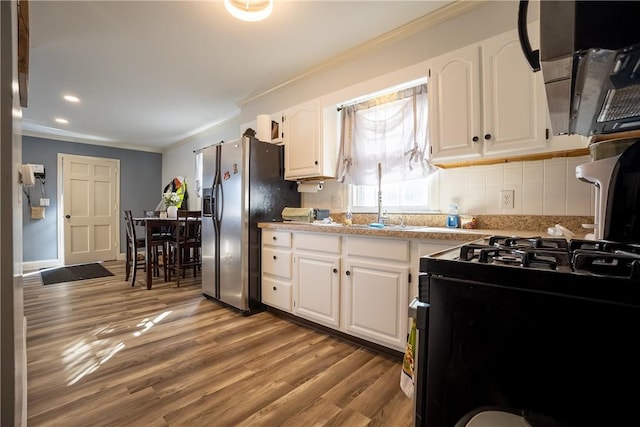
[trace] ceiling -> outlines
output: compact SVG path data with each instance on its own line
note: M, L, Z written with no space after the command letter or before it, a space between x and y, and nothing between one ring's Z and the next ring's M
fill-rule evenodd
M28 106L23 111L23 134L75 141L160 151L177 142L239 114L238 103L314 68L326 61L443 6L452 1L282 0L275 0L274 11L266 21L255 23L240 22L227 13L221 0L207 1L31 1L29 5L30 35ZM71 104L62 98L66 94L76 95L81 102ZM55 118L67 118L68 124L57 124Z

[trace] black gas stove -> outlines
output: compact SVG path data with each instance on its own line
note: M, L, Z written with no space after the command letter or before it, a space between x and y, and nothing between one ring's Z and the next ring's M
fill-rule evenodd
M636 425L640 419L635 410L635 393L628 394L625 389L635 389L640 382L640 352L636 343L640 324L640 245L601 241L493 236L420 258L417 362L415 385L416 426L452 426L467 414L485 406L520 412L532 426L577 426Z
M539 237L527 238L503 236L491 236L421 258L420 265L420 272L464 279L479 279L497 285L525 288L541 291L577 293L582 293L584 297L609 298L621 302L626 302L629 293L640 298L640 244L624 243L576 239L568 241L561 238ZM428 302L428 288L420 287L418 299L423 302ZM603 288L603 282L607 282L607 286Z

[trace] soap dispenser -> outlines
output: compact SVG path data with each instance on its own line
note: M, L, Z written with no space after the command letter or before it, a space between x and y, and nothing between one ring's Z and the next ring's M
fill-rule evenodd
M449 206L449 213L446 220L446 226L450 228L458 228L459 226L458 205L452 202Z

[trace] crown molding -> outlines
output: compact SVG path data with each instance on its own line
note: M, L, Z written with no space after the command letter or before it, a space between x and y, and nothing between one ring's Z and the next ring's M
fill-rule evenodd
M482 4L482 1L464 0L457 0L457 1L428 14L418 18L408 23L361 44L347 51L328 60L321 64L265 90L254 94L237 102L237 106L241 107L291 84L325 69L347 61L352 58L373 50L382 46L408 37L418 32L442 23L461 15Z
M59 134L53 134L41 132L22 130L22 136L36 137L38 138L51 140L68 142L99 146L103 146L121 149L158 153L163 153L164 149L160 148L137 145L118 142L114 142L100 141Z

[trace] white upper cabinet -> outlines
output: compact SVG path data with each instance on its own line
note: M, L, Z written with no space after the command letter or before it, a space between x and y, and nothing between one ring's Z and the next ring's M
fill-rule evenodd
M480 73L480 47L474 45L439 57L433 60L430 67L430 75L428 83L429 97L429 127L432 150L432 161L445 157L474 156L480 156L481 152L480 138L481 128Z
M285 179L290 180L309 178L335 178L335 170L337 139L335 135L335 126L337 121L332 114L323 111L320 99L316 99L288 109L284 113L282 118L283 134L283 139L285 147Z
M541 73L532 73L521 51L516 31L511 31L436 58L430 62L429 94L430 109L430 134L432 146L432 160L437 163L450 160L471 159L481 157L494 157L517 153L522 154L546 151L546 107Z
M484 153L488 154L545 148L546 138L546 100L544 94L544 86L541 73L533 73L524 57L518 39L517 32L512 31L490 39L482 45L483 80L483 131Z

